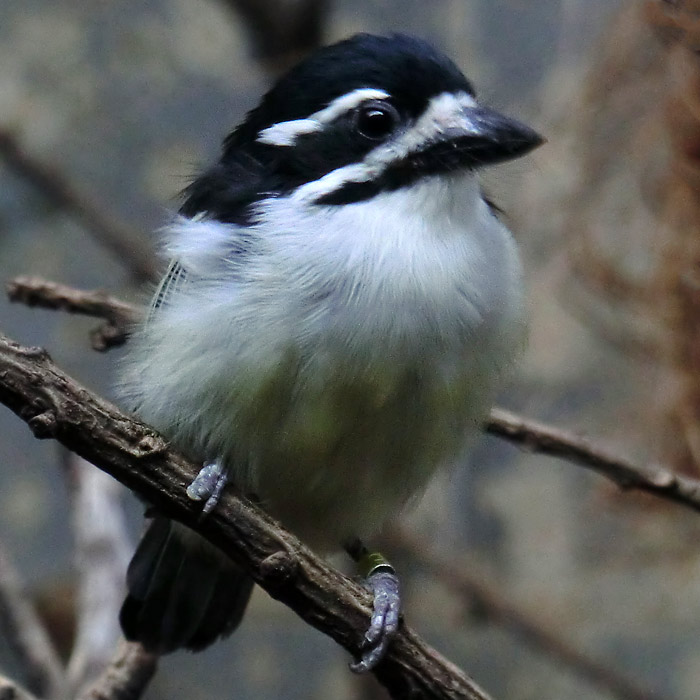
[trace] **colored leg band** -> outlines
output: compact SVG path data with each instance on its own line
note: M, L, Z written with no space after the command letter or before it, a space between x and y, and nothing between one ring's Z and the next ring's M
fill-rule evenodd
M395 574L395 570L384 556L377 552L372 553L366 552L360 559L358 562L359 573L365 578L367 578L376 573L383 572Z

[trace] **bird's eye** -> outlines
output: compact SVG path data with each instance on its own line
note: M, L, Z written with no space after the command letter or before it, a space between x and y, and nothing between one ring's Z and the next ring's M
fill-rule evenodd
M355 111L354 120L354 125L357 132L368 139L377 140L381 139L390 134L399 122L400 118L396 109L391 105L385 102L372 101L364 103Z

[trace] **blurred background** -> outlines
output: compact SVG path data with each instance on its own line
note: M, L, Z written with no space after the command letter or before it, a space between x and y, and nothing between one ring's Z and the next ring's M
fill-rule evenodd
M644 463L660 462L694 477L700 476L700 62L699 3L692 0L235 0L4 0L0 5L0 280L32 274L82 288L99 288L133 301L143 299L144 280L154 263L155 234L178 204L177 195L202 165L215 158L221 141L280 71L315 47L359 31L418 33L452 56L472 80L484 101L533 125L549 142L530 157L488 172L487 185L522 247L527 275L531 327L528 353L498 405L573 430ZM464 466L437 480L419 506L376 542L393 558L404 580L406 620L496 698L570 700L666 698L696 700L700 695L700 519L695 512L648 497L620 493L605 480L574 465L521 452L498 439L485 437ZM387 697L373 679L350 675L345 652L258 589L243 625L233 637L198 655L178 654L163 660L146 698L340 700ZM70 651L75 594L73 499L57 444L36 441L14 414L0 409L0 540L64 652ZM97 391L110 397L120 349L102 355L89 347L95 320L13 304L0 297L0 331L27 345L44 345L59 365ZM126 527L132 543L139 536L142 510L131 495L123 494ZM0 671L21 681L24 672L7 642L0 639Z

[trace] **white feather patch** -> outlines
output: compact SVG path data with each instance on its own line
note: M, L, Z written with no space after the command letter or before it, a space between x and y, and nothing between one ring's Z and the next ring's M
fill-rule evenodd
M170 257L177 260L189 272L202 276L210 274L224 262L230 254L231 244L239 227L234 224L226 224L200 216L190 219L179 215L171 224L163 229L164 242L164 249Z
M264 254L249 256L235 275L191 279L132 340L123 377L123 394L143 418L165 432L177 444L205 459L223 459L239 488L258 494L269 509L298 534L327 549L351 534L367 535L423 488L434 469L451 461L477 429L503 372L522 345L523 328L520 265L511 235L482 202L476 176L469 174L432 179L349 206L330 207L320 216L317 208L287 196L262 201L249 231L265 242ZM238 227L202 220L179 220L169 228L169 252L206 267L219 255L226 255L226 231L235 238ZM405 394L416 376L421 376L420 391Z
M279 146L292 146L299 136L321 130L328 124L332 122L344 113L356 107L363 102L369 100L379 100L388 98L389 94L382 90L366 88L360 88L352 91L333 100L328 106L304 119L292 120L278 123L262 130L258 136L257 141L265 144Z

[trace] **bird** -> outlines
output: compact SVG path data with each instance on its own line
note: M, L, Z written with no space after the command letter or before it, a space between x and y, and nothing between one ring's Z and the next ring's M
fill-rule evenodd
M170 262L142 325L134 332L121 374L121 393L133 410L203 468L187 492L209 511L229 482L321 554L344 548L360 556L375 605L361 651L351 668L362 673L380 663L398 627L401 603L398 576L389 561L365 548L366 540L422 493L434 472L458 462L476 435L498 390L523 350L526 336L522 266L515 241L479 182L482 169L525 155L545 141L535 130L478 102L473 85L451 59L422 39L407 35L358 34L316 51L279 79L223 142L218 160L202 171L184 191L182 206L163 231L163 250ZM232 633L241 621L253 585L249 574L194 532L155 513L126 572L128 593L119 618L125 635L156 652L197 651Z

